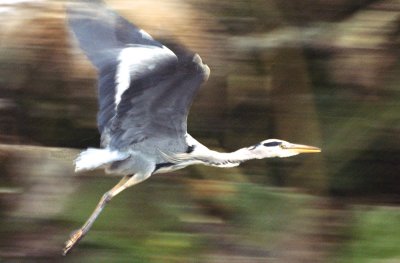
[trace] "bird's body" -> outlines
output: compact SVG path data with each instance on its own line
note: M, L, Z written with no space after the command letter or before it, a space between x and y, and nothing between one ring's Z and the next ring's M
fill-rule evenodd
M76 171L92 170L98 168L105 168L107 172L122 175L122 180L103 196L95 210L83 227L74 233L66 244L64 255L86 234L108 201L125 189L143 181L153 174L173 171L195 164L200 164L224 168L234 167L247 160L274 157L286 157L305 152L320 152L319 148L304 145L292 144L282 140L272 139L229 153L221 153L209 149L187 133L187 118L191 103L201 84L209 78L210 70L202 61L199 55L191 52L182 46L173 44L167 47L155 40L148 34L98 2L86 3L82 6L68 8L69 25L83 50L98 72L98 82L99 102L98 125L101 136L101 149L90 148L81 153L76 160Z

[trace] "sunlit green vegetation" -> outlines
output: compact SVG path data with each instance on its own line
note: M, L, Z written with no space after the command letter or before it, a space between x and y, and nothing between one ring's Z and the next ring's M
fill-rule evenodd
M364 263L387 262L400 262L400 211L398 208L388 207L366 207L361 209L357 209L354 214L353 226L349 236L349 240L341 250L341 256L334 262Z

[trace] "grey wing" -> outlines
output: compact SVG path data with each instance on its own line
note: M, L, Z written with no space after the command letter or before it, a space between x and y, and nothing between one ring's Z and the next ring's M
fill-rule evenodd
M95 1L91 2L85 1L78 4L70 4L67 8L68 25L78 40L80 46L96 68L100 69L110 64L110 60L116 61L119 51L130 44L138 44L146 46L162 47L162 44L154 40L151 36L111 10L106 7L101 1Z
M203 64L199 56L195 55L179 45L174 45L173 52L155 40L149 35L103 5L97 2L92 4L86 2L78 8L71 6L68 10L69 24L79 42L80 46L99 72L99 100L100 108L98 116L98 125L103 138L103 146L109 146L115 149L130 147L151 138L143 147L149 147L152 142L161 148L160 142L164 142L169 148L185 146L186 122L189 109L194 96L201 84L209 76L209 68Z
M150 70L147 66L149 56L143 56L143 54L149 54L156 49L156 54L161 54L157 61L153 62L155 66L164 66L170 63L176 63L176 58L174 54L165 48L148 34L114 12L108 9L103 3L96 1L91 3L84 1L79 4L72 4L68 6L67 11L68 23L71 30L78 41L81 48L95 67L97 68L99 77L98 82L99 102L98 124L100 132L103 132L105 126L109 125L111 120L116 114L117 105L124 88L126 88L126 83L118 83L118 70L121 64L125 49L133 45L140 48L139 57L133 58L132 66L135 66L136 75L144 74L148 74ZM154 70L160 69L155 67Z
M185 138L187 131L187 118L192 101L201 84L209 77L209 70L208 66L203 64L199 55L188 52L183 49L175 50L178 57L178 62L175 69L167 74L153 75L133 79L130 84L129 89L125 91L119 105L117 114L110 131L111 139L110 146L117 149L128 148L138 144L142 151L144 147L149 147L152 153L155 147L170 152L178 152L185 151L187 147Z

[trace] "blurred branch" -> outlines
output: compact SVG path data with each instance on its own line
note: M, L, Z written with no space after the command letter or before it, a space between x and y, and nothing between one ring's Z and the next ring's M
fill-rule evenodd
M328 25L323 26L319 26L303 28L297 27L289 27L279 28L264 34L262 34L255 36L237 36L231 37L229 42L236 48L242 52L259 51L264 51L272 49L285 48L290 48L304 46L316 47L317 46L325 46L321 42L325 35L329 35L327 33Z

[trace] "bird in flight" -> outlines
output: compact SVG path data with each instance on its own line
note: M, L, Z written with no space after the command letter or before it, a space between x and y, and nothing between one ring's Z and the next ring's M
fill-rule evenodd
M193 99L202 84L209 78L210 68L203 63L199 55L191 52L181 45L172 44L167 47L155 40L147 33L109 9L101 2L97 1L90 3L84 1L84 4L69 6L67 10L68 24L79 45L98 72L98 96L99 108L97 122L101 138L101 149L90 148L80 153L75 162L76 172L100 168L104 168L106 172L121 175L120 182L103 195L95 209L83 226L74 232L66 243L63 251L65 255L85 236L107 203L120 192L145 180L154 174L173 171L195 164L226 168L234 167L247 160L277 157L287 157L299 154L320 152L320 148L274 139L268 139L254 145L228 153L222 153L209 149L187 133L187 117Z

